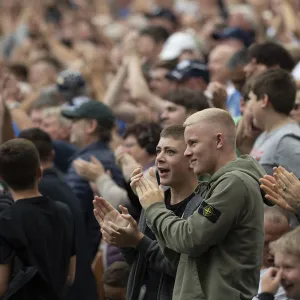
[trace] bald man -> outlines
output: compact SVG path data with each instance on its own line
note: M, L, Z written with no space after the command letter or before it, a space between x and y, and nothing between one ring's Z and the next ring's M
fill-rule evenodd
M211 82L215 81L220 83L226 86L227 98L226 105L228 110L233 117L238 117L241 115L240 106L241 94L234 86L230 80L231 75L231 71L228 67L228 64L231 57L241 48L236 46L227 44L220 44L214 48L211 52L209 56L209 60L208 65L210 73L210 78Z
M230 79L230 71L227 66L229 60L237 50L241 49L240 48L235 46L225 44L221 44L221 45L216 46L211 52L209 56L208 65L210 73L210 80L211 82L216 81L225 85L227 85Z
M199 177L207 173L211 175L207 188L205 199L201 204L187 220L177 217L165 207L163 200L163 193L156 187L154 183L147 180L137 170L132 179L132 186L135 190L145 211L148 226L151 228L164 252L170 261L174 261L177 253L181 253L177 271L173 295L173 300L215 300L226 299L235 300L239 299L250 300L257 292L264 239L263 224L263 199L259 186L259 178L265 173L263 168L250 156L236 157L236 149L235 144L236 136L234 123L231 117L226 111L214 108L210 108L193 114L185 122L185 139L187 146L185 154L190 160L190 165Z

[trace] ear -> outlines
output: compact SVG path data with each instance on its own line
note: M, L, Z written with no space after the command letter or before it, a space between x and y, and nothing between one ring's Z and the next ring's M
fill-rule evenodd
M38 182L40 182L43 176L43 168L40 166L37 170L36 174L37 172L37 176Z
M217 150L222 149L224 145L224 135L221 133L217 133L216 136L216 146Z
M60 131L60 135L62 139L67 140L68 140L70 136L71 128L69 127L62 127Z
M260 100L259 101L261 104L261 108L266 108L270 102L269 100L269 96L266 94L264 94L263 98Z
M92 119L94 120L89 120L88 124L87 125L87 132L88 134L92 134L94 133L96 129L98 124L96 120Z

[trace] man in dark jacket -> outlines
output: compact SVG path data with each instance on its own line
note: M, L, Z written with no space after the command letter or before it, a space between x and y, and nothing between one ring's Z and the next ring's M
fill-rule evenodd
M160 249L159 245L154 235L148 227L143 212L142 213L138 227L130 216L129 226L118 232L118 238L108 233L106 224L102 226L104 240L115 246L123 247L122 252L126 260L132 267L128 282L127 295L127 300L133 300L141 298L145 300L156 299L171 300L172 296L179 254L172 262L168 261ZM167 127L162 131L160 140L157 146L157 153L156 164L161 184L171 187L165 191L165 201L166 207L179 217L188 218L200 204L202 198L195 191L198 184L197 177L189 166L188 159L184 157L185 144L184 139L184 128L180 125L175 125ZM127 225L119 222L112 222L116 225L121 226ZM100 201L100 205L106 202ZM105 222L107 217L103 215ZM119 215L117 211L114 212Z
M65 109L61 112L65 117L73 120L71 132L71 142L77 145L81 150L74 155L73 160L78 158L89 161L91 156L95 156L102 163L106 170L110 171L115 182L121 186L123 185L123 180L121 172L115 163L114 155L108 144L110 140L112 129L115 123L115 118L111 110L103 103L91 100L78 107ZM86 231L88 235L88 246L93 257L96 254L100 240L100 235L99 226L94 217L92 200L94 195L88 181L87 181L77 174L73 165L71 165L67 173L66 178L67 182L80 201L83 214Z
M55 200L66 204L70 209L73 215L75 222L77 265L75 279L73 286L69 290L64 299L81 300L85 299L94 300L98 299L95 279L91 270L92 258L89 254L87 243L87 236L84 227L84 223L81 211L80 202L70 188L64 181L61 175L53 166L54 155L51 138L46 132L36 128L21 131L19 137L30 140L36 147L40 157L41 165L43 169L43 177L39 184L39 189L41 194Z

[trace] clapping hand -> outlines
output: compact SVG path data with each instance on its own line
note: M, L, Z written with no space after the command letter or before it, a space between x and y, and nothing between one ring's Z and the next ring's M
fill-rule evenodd
M126 181L129 181L134 170L140 167L140 163L139 165L136 160L133 157L133 156L121 150L120 146L117 150L116 155L116 159L117 163L120 167L122 171L123 176Z
M266 193L265 198L270 201L274 204L284 209L292 212L295 213L295 211L288 205L284 199L280 194L277 186L276 185L276 181L274 177L269 175L265 175L264 177L260 179L261 186L260 186L262 190Z
M80 159L75 160L74 163L74 167L77 173L82 177L88 181L94 182L105 173L105 170L103 164L93 156L91 156L91 160L90 162Z
M101 197L95 197L93 201L94 209L94 214L100 226L101 226L110 222L122 227L126 227L129 223L126 219L124 219L122 214L127 215L128 213L128 209L120 205L120 209L123 213L121 214L107 201Z
M133 172L131 180L131 187L136 194L139 198L140 203L144 209L148 208L151 204L158 202L164 202L164 193L161 187L159 186L158 186L157 182L153 168L151 168L150 172L149 170L150 180L144 178L144 176L139 167L138 169L137 169Z
M282 167L277 167L279 168L274 168L274 177L269 175L265 175L264 178L260 179L261 184L261 188L266 192L266 198L282 208L292 212L296 213L300 205L300 198L299 200L300 192L300 183L297 177L293 173L289 173L287 170Z
M286 203L296 211L299 209L300 205L300 183L298 178L292 173L288 172L285 168L281 167L277 167L279 168L274 168L274 176L276 180L276 183L279 189L279 192L281 196L286 202Z
M138 226L135 220L128 213L128 211L125 207L121 206L120 207L122 214L121 214L114 208L104 199L99 197L95 197L94 202L94 214L97 220L101 227L102 236L104 241L109 244L114 246L121 247L136 247L140 241L143 237L143 234L138 230Z

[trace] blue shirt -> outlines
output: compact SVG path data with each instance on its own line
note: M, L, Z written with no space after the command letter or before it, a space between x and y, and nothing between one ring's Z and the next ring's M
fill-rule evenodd
M235 90L229 97L228 95L227 102L227 106L228 110L232 117L237 117L241 116L240 105L241 97L242 97L241 93L237 90Z

